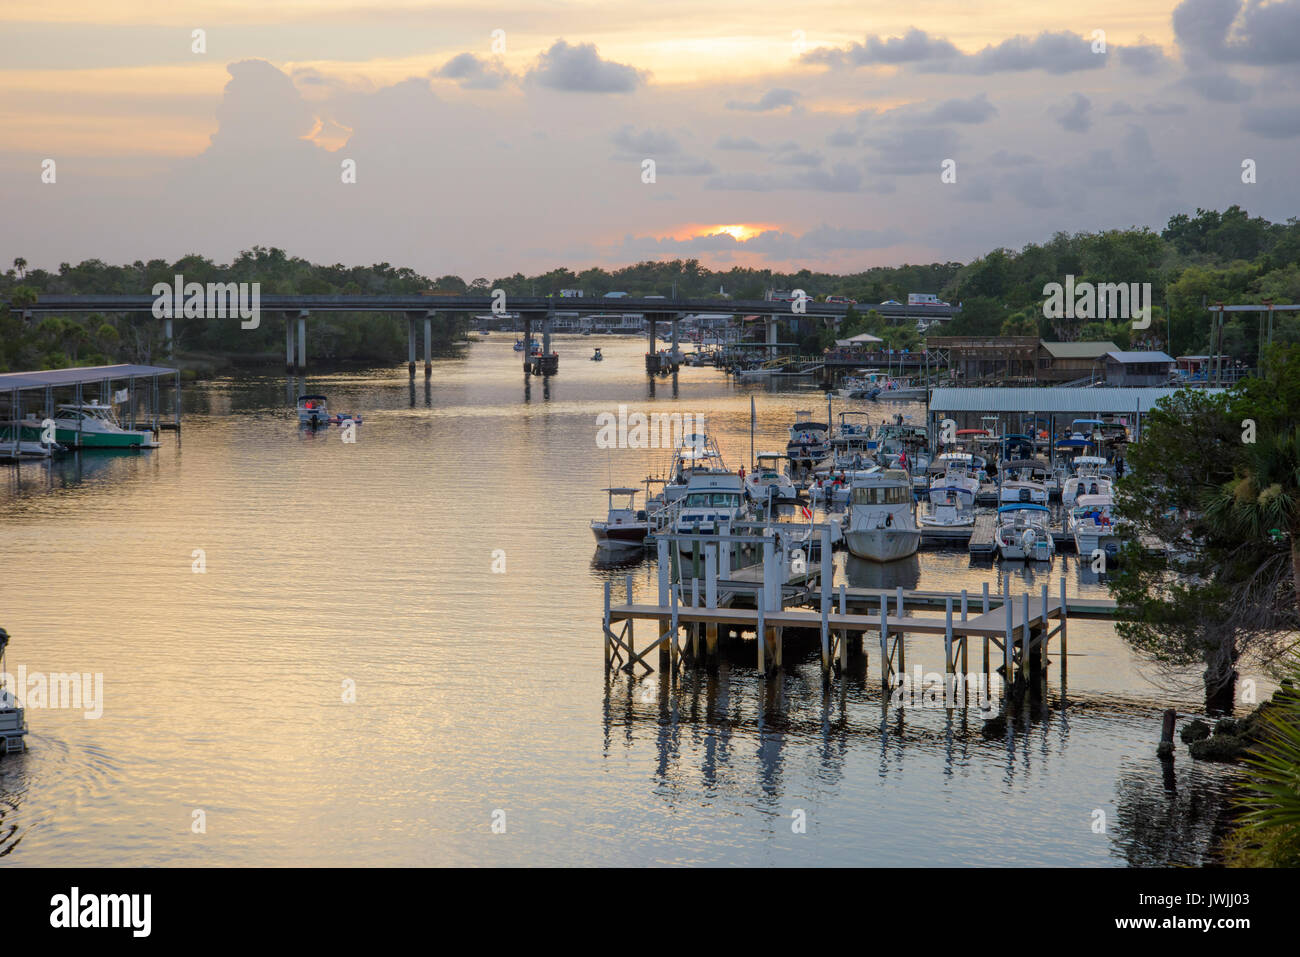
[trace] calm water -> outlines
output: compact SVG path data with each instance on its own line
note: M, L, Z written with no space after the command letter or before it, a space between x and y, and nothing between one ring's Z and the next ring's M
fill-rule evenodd
M145 454L100 454L0 470L0 622L12 635L7 671L103 673L103 716L29 707L29 752L0 759L0 861L41 865L258 864L1144 864L1201 861L1222 798L1224 773L1179 756L1169 781L1154 756L1162 708L1196 709L1197 701L1154 688L1106 622L1071 623L1068 704L988 741L977 712L885 707L875 667L823 693L815 651L808 649L780 681L759 681L748 652L711 677L689 671L670 689L657 673L640 682L604 675L600 623L603 581L633 573L639 594L654 593L654 565L598 562L587 522L605 511L604 485L635 483L663 466L667 452L597 450L595 416L628 402L630 410L705 413L731 465L749 459L749 392L711 368L684 369L678 381L645 382L640 339L562 338L560 376L526 385L511 335L491 335L410 388L404 369L310 376L305 385L365 418L355 444L297 429L285 378L244 376L187 387L184 437ZM931 553L885 568L854 562L848 574L856 584L1000 589L999 566L971 563L964 553ZM759 448L782 446L795 409L825 409L821 394L759 391ZM1015 590L1066 577L1071 593L1104 596L1096 577L1058 556L1049 575L1012 571ZM942 671L942 642L922 636L908 642L908 665ZM1051 703L1060 705L1059 671L1051 669ZM505 574L492 572L495 550L505 550ZM595 344L604 347L605 363L585 361ZM491 829L496 811L504 812L505 834ZM807 833L791 831L802 810ZM192 570L201 548L207 572Z

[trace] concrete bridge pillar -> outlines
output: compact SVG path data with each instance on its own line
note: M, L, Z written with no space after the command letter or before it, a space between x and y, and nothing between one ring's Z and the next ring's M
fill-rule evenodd
M554 315L554 307L552 303L543 320L543 332L542 353L545 362L549 362L549 358L552 352L551 345L552 323Z
M432 373L432 366L431 362L432 352L432 325L434 314L430 312L425 315L424 322L424 373L426 378L430 378Z
M303 310L298 313L297 328L298 342L297 341L298 356L298 366L300 371L305 373L307 366L306 337L306 323L307 311Z
M408 320L408 371L409 377L413 379L415 375L416 363L416 322L417 318L421 318L424 314L419 312L407 312L406 316Z
M164 320L164 331L165 349L167 357L174 357L173 319L168 318Z
M768 346L768 358L772 359L777 357L778 350L777 341L777 334L778 328L775 316L767 316L764 320L766 339Z
M284 312L286 353L285 368L286 373L293 374L296 370L296 364L294 334L294 321L297 315L295 312Z

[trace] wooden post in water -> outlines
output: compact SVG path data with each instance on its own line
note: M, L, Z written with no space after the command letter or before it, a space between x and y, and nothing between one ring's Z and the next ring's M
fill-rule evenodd
M629 655L629 666L631 663L631 657L635 655L633 631L634 621L630 616L627 621L626 636L626 643ZM633 601L633 578L631 574L626 575L626 604L632 605Z
M678 637L679 624L678 591L676 586L670 586L671 606L671 635L670 639L671 649L671 666L675 671L680 658L680 651Z
M710 542L706 549L706 580L705 599L706 607L710 610L716 610L718 606L718 582L721 551L718 542ZM706 627L705 643L707 656L710 662L715 662L718 649L718 624L709 622Z
M669 543L666 538L660 537L656 541L658 560L658 605L661 609L669 604L671 587L670 571ZM666 670L670 665L670 648L666 643L660 642L658 648L659 669ZM656 618L655 637L658 642L667 628L668 622L665 618Z
M1066 578L1062 574L1060 581L1061 618L1059 635L1060 653L1061 658L1060 669L1062 683L1063 687L1067 668L1067 622L1068 616L1066 608Z
M969 635L963 630L961 638L961 667L963 675L969 674L968 667L967 650ZM964 626L968 619L968 597L966 588L961 590L961 620Z
M990 672L990 639L986 634L983 638L983 672L987 680ZM982 613L987 614L989 610L989 589L987 581L982 584Z
M1010 588L1009 579L1005 581L1006 592L1003 597L1002 607L1005 614L1004 677L1008 687L1012 685L1014 678L1014 674L1012 666L1013 659L1012 655L1014 638L1012 624L1012 605L1009 592Z
M1041 636L1039 651L1039 665L1040 669L1045 665L1048 659L1048 637L1049 632L1048 601L1049 586L1044 583L1041 587L1041 599L1042 613Z
M1029 596L1027 590L1023 595L1023 600L1022 604L1024 616L1022 635L1022 650L1020 664L1020 672L1022 677L1027 677L1028 671L1028 662L1030 654L1030 638L1031 632L1030 623Z
M888 610L888 599L882 594L880 600L880 634L882 682L887 682L892 661L887 645L888 637L888 626L887 622Z
M759 675L766 675L765 638L764 603L761 598L757 605L757 622L756 629L758 664Z
M823 682L829 681L832 663L829 622L829 612L831 599L833 567L830 541L831 537L830 528L827 524L822 530L820 549L821 609L821 641Z
M953 599L949 595L945 600L945 675L951 675L954 669L953 664Z
M608 673L612 665L613 647L610 639L611 607L611 582L607 581L604 584L604 600L603 631L605 658L605 668Z
M849 630L845 627L840 630L840 663L842 672L846 672L848 665L848 652ZM846 584L841 583L838 598L838 607L839 613L842 618L846 615Z

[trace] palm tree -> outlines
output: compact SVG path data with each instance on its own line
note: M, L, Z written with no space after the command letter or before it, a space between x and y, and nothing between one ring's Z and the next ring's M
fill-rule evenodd
M1293 582L1300 602L1300 425L1288 431L1261 435L1248 451L1244 462L1233 479L1224 484L1211 499L1205 513L1205 520L1222 533L1239 537L1244 541L1283 541L1289 536Z
M14 268L18 271L20 279L25 278L25 270L28 262L22 257L16 257L13 262Z

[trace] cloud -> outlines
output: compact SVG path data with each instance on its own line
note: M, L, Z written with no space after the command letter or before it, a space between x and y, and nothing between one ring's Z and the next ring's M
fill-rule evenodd
M762 149L761 143L751 137L735 137L728 135L722 135L716 143L716 148L726 150L735 150L756 151Z
M1066 130L1072 132L1086 132L1092 126L1091 111L1091 102L1085 95L1075 92L1068 103L1060 105L1056 109L1057 114L1055 120Z
M1227 74L1219 73L1191 73L1180 82L1208 101L1226 103L1241 103L1251 98L1254 92L1251 86Z
M1027 154L1011 153L1003 149L999 149L989 157L988 161L991 166L1003 168L1017 167L1036 164L1040 162L1037 158Z
M796 149L789 149L778 153L771 157L771 162L781 165L814 167L822 164L824 159L819 153Z
M838 129L827 135L825 142L827 146L836 147L851 147L856 146L861 135L861 130L852 130Z
M1106 111L1106 116L1119 116L1132 115L1137 112L1132 105L1125 101L1116 101Z
M678 141L670 134L663 130L647 129L637 132L631 125L625 125L611 135L611 140L620 151L626 154L639 156L666 155L677 153L680 147Z
M526 76L529 81L550 89L573 92L616 93L632 92L647 81L648 74L629 65L602 59L595 45L590 43L571 45L563 40L557 40L549 49L539 55L535 66L529 70Z
M942 123L953 122L975 124L982 123L999 113L997 108L989 102L985 93L981 93L969 99L951 99L943 102L921 118L923 122L934 123Z
M949 40L933 37L918 28L910 28L904 36L884 39L878 36L867 36L864 44L852 43L846 48L819 48L805 54L802 58L805 62L823 64L831 66L896 65L908 63L942 60L962 56L960 52Z
M513 79L513 75L498 62L488 60L467 52L457 55L431 74L439 78L454 80L461 87L467 89L496 89L502 86L505 81Z
M704 185L706 189L764 192L799 190L836 193L861 191L863 187L863 174L856 166L846 163L836 163L830 169L814 168L795 173L784 173L778 174L745 172L721 174L706 181Z
M1254 0L1184 0L1174 10L1172 18L1175 36L1187 62L1193 63L1198 56L1219 62L1245 63L1260 66L1300 63L1300 0L1276 0L1268 4Z
M869 164L869 168L875 173L909 175L934 173L937 177L943 160L956 155L959 137L953 130L943 127L932 127L896 131L866 139L876 156Z
M1143 108L1143 112L1148 115L1155 116L1178 115L1184 114L1188 111L1185 105L1177 103L1154 102L1146 104Z
M1300 104L1280 106L1247 108L1245 112L1242 127L1245 131L1270 139L1286 139L1300 135Z
M1055 33L1044 31L1036 37L1016 36L985 48L965 59L962 71L984 74L1000 72L1019 72L1038 69L1054 74L1060 74L1104 67L1107 55L1093 52L1091 40L1070 32Z
M1120 46L1115 48L1121 65L1128 69L1141 75L1151 75L1165 69L1167 65L1167 60L1162 48L1157 44L1146 43L1130 46Z
M841 251L861 251L886 248L896 245L906 237L896 228L875 230L834 227L823 225L799 234L774 229L766 230L745 239L738 239L728 233L722 232L680 239L671 237L626 236L613 258L643 258L649 256L712 253L726 254L739 252L756 253L769 260L778 261L793 258L818 257Z
M745 101L731 100L726 103L726 109L759 112L764 112L787 107L795 107L800 96L798 92L790 89L782 88L775 88L768 91L757 101Z

